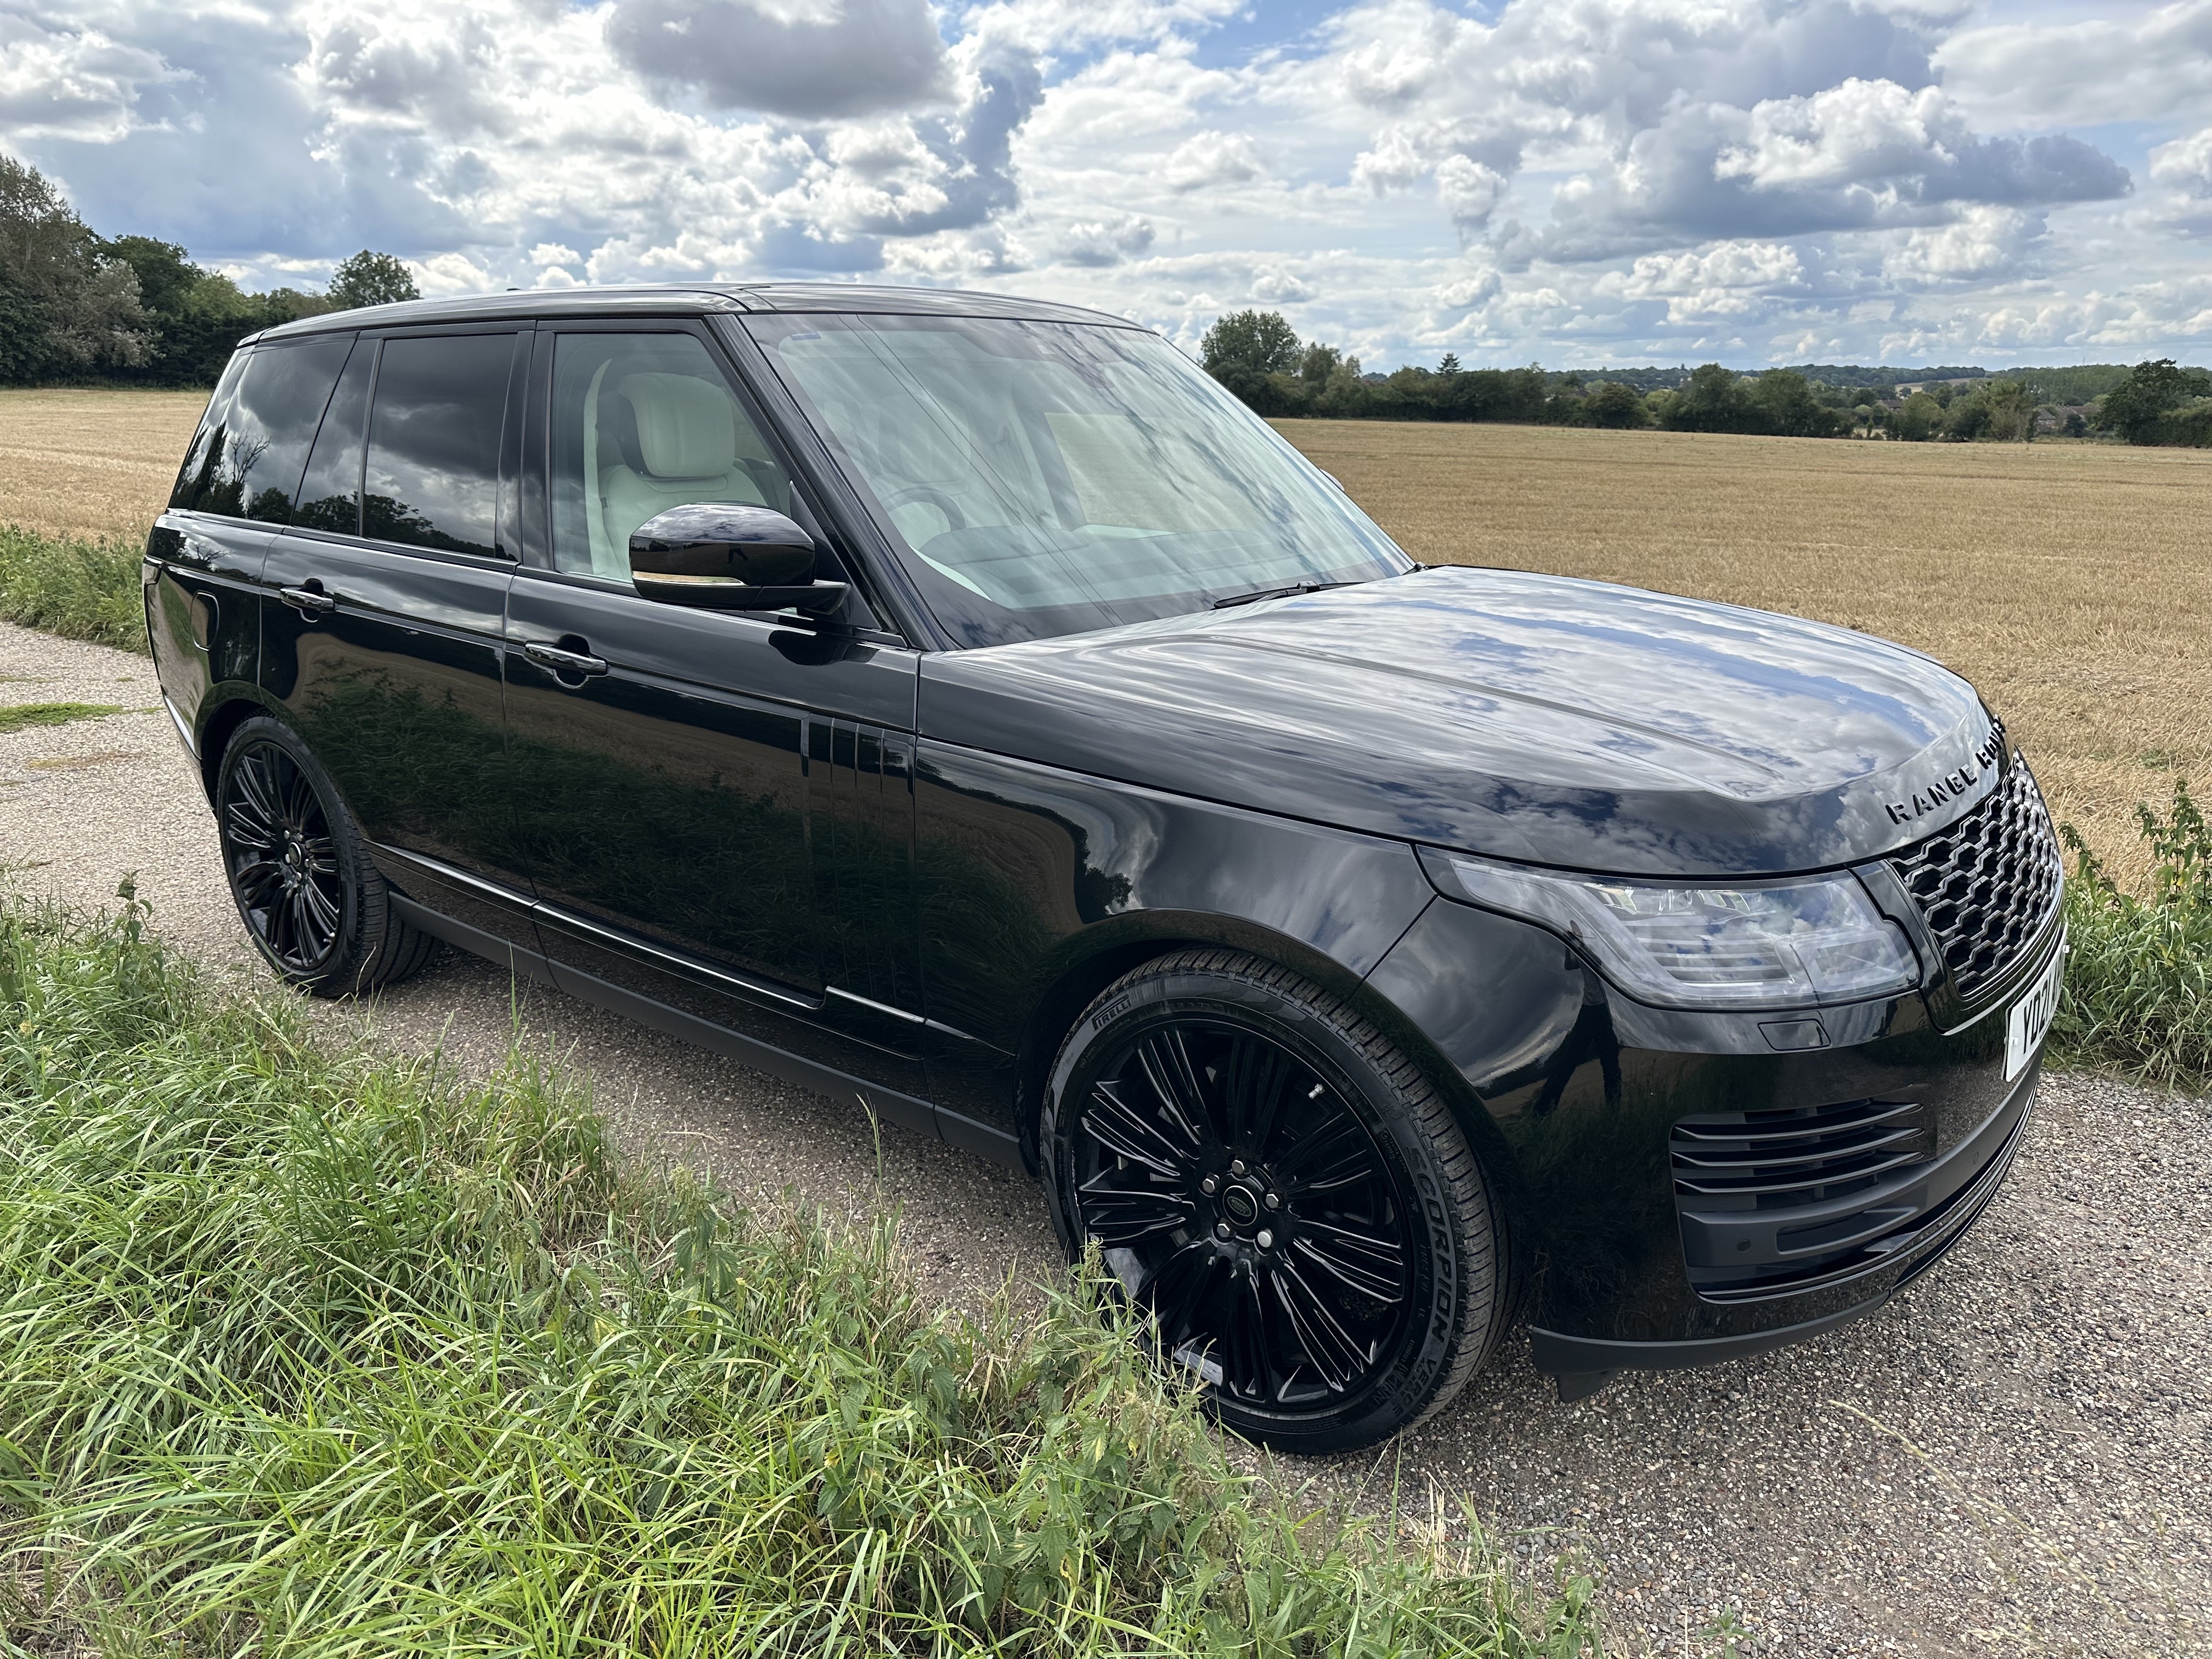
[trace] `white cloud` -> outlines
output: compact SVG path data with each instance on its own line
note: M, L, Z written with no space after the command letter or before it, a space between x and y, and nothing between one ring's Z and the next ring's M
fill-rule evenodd
M2151 151L2149 170L2151 176L2159 182L2192 198L2212 197L2212 127L2205 127L2183 138L2161 145Z
M802 0L794 4L767 0L615 0L606 23L606 41L624 64L660 82L695 89L714 106L810 118L840 117L950 101L951 87L942 42L924 0Z
M31 16L0 13L0 130L19 139L63 138L111 143L135 128L142 88L180 76L159 52L118 42L98 28L73 28Z
M0 0L0 143L55 174L102 232L142 231L295 286L366 244L414 260L427 291L650 278L832 275L1017 289L1090 303L1158 325L1188 345L1222 309L1259 303L1386 368L1401 356L1588 364L1793 351L2061 354L2190 345L2212 300L2194 267L2212 222L2212 0L2090 19L2021 21L1958 0L1358 0L1310 26L1232 0ZM2069 125L2133 122L2118 137Z

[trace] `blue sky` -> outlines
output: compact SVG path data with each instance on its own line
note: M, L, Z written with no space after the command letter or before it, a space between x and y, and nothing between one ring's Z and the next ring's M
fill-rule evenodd
M967 286L1073 300L1141 319L1188 345L1222 311L1258 305L1383 368L1455 351L1468 363L2056 362L2212 356L2212 0L2166 5L1940 0L1389 0L1363 5L1212 0L0 0L0 145L56 177L98 230L159 234L254 285L313 283L362 245L401 253L427 292L672 278L811 276Z

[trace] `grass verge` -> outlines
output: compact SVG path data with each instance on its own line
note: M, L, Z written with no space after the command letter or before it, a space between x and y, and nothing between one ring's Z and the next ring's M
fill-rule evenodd
M771 1219L732 1210L693 1177L625 1165L585 1098L553 1068L518 1059L488 1082L320 1045L279 1000L218 995L146 935L126 882L121 914L89 921L15 905L0 911L0 1651L75 1639L102 1653L436 1654L1571 1655L1595 1647L1586 1580L1531 1586L1510 1576L1473 1523L1410 1534L1296 1517L1230 1468L1189 1397L1149 1366L1094 1279L1054 1297L1041 1321L958 1318L923 1307L901 1273L890 1224L854 1236L801 1214Z
M0 736L33 726L55 726L125 712L122 706L61 702L0 706Z
M2183 780L2176 780L2171 808L2162 816L2146 803L2136 806L2139 830L2154 858L2150 896L2138 898L2114 883L2073 824L2062 825L2061 835L2076 856L2077 868L2066 898L2071 959L2052 1034L2061 1063L2100 1066L2162 1085L2201 1093L2212 1090L2212 830Z
M74 639L90 641L143 653L148 650L140 572L139 548L119 539L48 536L13 525L0 525L0 619Z

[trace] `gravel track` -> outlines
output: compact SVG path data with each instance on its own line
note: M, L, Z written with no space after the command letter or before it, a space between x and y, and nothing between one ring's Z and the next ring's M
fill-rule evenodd
M1732 1613L1747 1656L2212 1655L2212 1106L2081 1075L2051 1076L2007 1188L1946 1264L1874 1316L1797 1348L1691 1372L1628 1376L1589 1401L1557 1405L1517 1335L1443 1418L1377 1456L1296 1464L1245 1455L1291 1492L1429 1523L1434 1494L1471 1500L1491 1528L1538 1559L1563 1547L1598 1565L1610 1650L1621 1655L1711 1655L1715 1623ZM451 953L368 1006L327 1008L321 1017L405 1051L439 1048L465 1066L494 1065L514 1040L557 1051L587 1074L626 1144L708 1168L745 1194L796 1194L853 1218L896 1206L917 1277L947 1301L974 1307L1008 1277L1034 1281L1059 1260L1040 1193L1030 1182L889 1124L878 1144L859 1113ZM0 736L0 883L86 905L111 902L119 875L134 870L158 932L225 973L258 975L222 885L210 817L143 658L0 625L0 702L118 702L137 712Z

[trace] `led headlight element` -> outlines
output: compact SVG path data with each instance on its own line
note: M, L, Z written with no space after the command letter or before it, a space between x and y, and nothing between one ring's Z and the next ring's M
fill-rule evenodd
M1443 886L1474 902L1538 922L1577 941L1622 989L1642 1001L1678 1007L1769 1008L1843 1002L1906 990L1920 982L1917 962L1903 931L1880 914L1862 884L1851 874L1732 884L1650 883L1571 875L1430 852L1423 860Z

